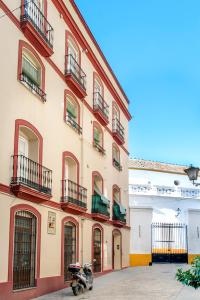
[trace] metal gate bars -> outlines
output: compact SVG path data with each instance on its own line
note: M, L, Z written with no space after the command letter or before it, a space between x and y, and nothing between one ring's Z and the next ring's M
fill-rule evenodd
M187 263L188 259L187 234L187 227L185 224L177 223L153 223L152 226L152 263Z

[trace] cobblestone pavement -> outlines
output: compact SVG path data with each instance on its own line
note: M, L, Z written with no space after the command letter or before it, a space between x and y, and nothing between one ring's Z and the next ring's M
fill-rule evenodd
M200 290L195 291L191 288L183 286L175 280L175 274L179 265L154 265L151 267L141 267L131 268L120 271L113 272L95 279L93 291L88 291L77 297L73 296L71 289L69 288L37 298L37 300L85 300L89 299L100 300L129 300L127 299L136 300L200 300ZM188 266L184 266L184 268L188 268Z

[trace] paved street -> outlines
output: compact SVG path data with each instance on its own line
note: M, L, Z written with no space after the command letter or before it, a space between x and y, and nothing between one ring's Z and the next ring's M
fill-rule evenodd
M129 299L136 300L186 300L200 300L200 290L196 291L191 288L185 287L178 283L175 278L176 269L180 266L176 265L154 265L151 267L143 267L131 268L111 273L108 274L95 279L94 291L90 292L87 292L75 298L69 288L37 298L37 300L69 300L76 299L85 300L89 299L102 300L112 300L110 299L121 300Z

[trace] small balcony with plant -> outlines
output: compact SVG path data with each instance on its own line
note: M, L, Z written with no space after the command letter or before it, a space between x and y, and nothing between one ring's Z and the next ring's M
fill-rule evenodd
M117 201L114 201L113 206L113 223L115 226L120 227L124 226L126 223L126 210L122 205L122 204Z
M73 56L72 54L69 54L65 56L65 66L66 64L65 71L65 79L68 85L72 90L75 94L75 95L81 99L82 99L87 95L86 90L86 75L82 69L81 68L79 64Z
M39 8L35 1L31 0L29 1L24 1L24 5L22 6L21 13L21 28L24 33L26 37L35 47L42 56L47 57L51 56L53 53L53 35L54 31L52 26L51 26L43 12L44 8Z
M103 194L103 179L99 173L98 172L94 172L96 173L93 173L93 186L92 205L92 216L94 220L101 221L101 222L109 220L110 216L110 200L107 199Z
M123 145L125 142L125 132L124 128L120 122L119 119L115 118L114 120L113 118L112 131L113 137L115 140L119 145Z
M93 219L95 219L99 221L107 221L110 217L110 202L105 196L96 194L94 195L92 195L92 215Z
M102 96L99 92L95 92L93 95L93 110L94 114L100 123L104 126L108 124L109 122L109 107L108 105Z

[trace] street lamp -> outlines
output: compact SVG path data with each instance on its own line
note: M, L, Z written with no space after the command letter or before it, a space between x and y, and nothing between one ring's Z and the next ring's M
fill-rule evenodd
M198 177L198 174L200 169L196 167L194 167L191 165L190 167L184 170L184 171L188 176L190 181L192 181L193 185L198 186L200 185L200 183L196 183L193 181L196 181Z

